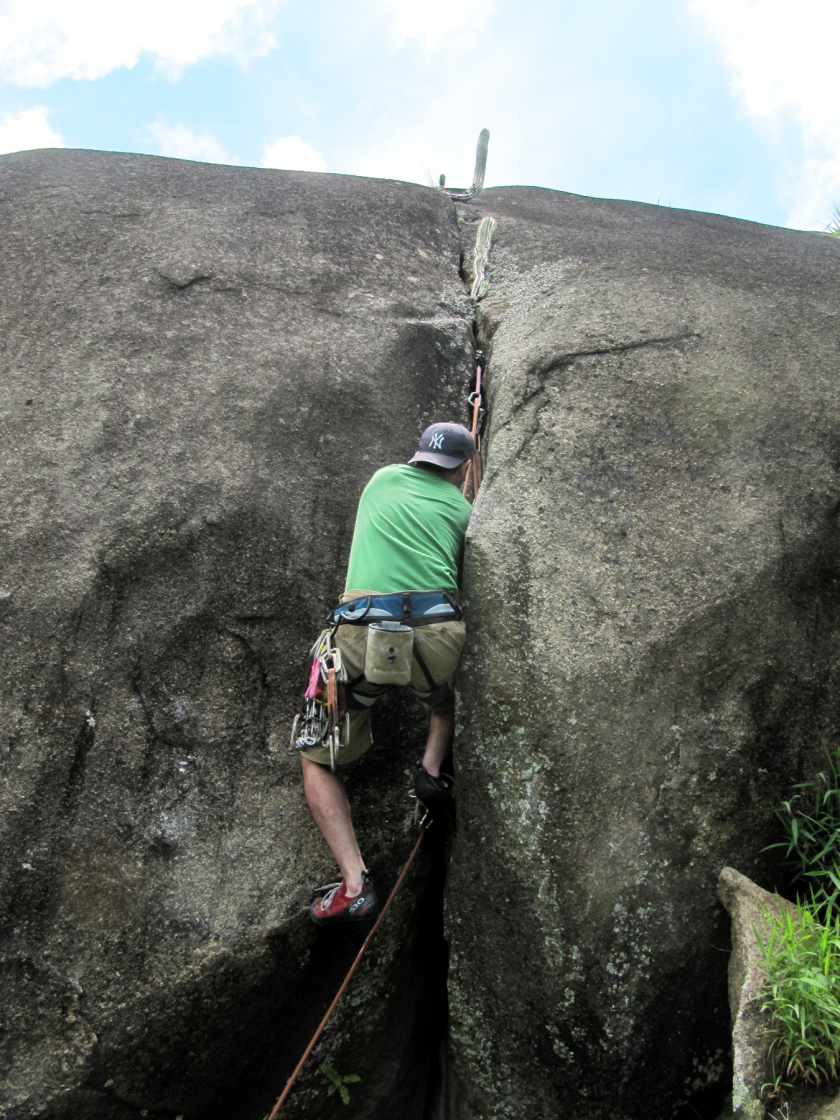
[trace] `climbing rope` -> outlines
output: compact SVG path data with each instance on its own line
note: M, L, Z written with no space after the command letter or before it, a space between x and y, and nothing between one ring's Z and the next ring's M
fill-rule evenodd
M469 402L473 407L473 412L471 432L476 448L473 459L469 463L462 491L463 496L466 497L471 475L473 473L473 502L477 497L481 481L481 461L479 445L480 435L478 428L483 415L481 391L481 366L478 364L476 374L476 388L469 398Z
M418 838L410 855L396 883L382 909L375 923L368 934L343 982L291 1076L267 1120L275 1120L305 1063L315 1046L346 989L364 954L385 917L393 901L404 882L411 866L420 848L425 833L431 825L427 812L421 821Z

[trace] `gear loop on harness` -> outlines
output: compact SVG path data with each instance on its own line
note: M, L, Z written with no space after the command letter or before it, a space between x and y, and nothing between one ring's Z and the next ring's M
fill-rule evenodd
M339 625L346 624L357 624L362 622L370 612L373 602L373 596L368 596L363 600L355 600L349 606L355 609L355 603L365 601L367 605L361 615L353 618L349 617L345 611L342 611L341 606L334 611L332 617L336 620L331 630L334 637Z

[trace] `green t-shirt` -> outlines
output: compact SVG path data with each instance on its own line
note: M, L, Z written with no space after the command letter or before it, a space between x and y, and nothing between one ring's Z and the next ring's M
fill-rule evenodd
M358 507L347 575L346 590L370 590L385 593L415 590L457 591L458 572L464 539L472 508L457 487L422 468L402 464L384 467L375 473L362 494Z

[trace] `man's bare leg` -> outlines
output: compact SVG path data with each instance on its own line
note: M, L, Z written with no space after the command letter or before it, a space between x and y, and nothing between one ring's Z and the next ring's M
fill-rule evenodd
M349 803L341 783L331 770L301 756L306 800L313 818L340 868L348 897L352 898L362 891L362 872L365 868L353 828Z
M454 710L431 712L430 730L423 758L423 769L434 778L439 777L441 764L450 749L454 735Z

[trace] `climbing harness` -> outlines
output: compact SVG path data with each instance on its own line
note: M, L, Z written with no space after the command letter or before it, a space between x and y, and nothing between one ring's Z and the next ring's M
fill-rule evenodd
M483 188L490 135L489 130L485 128L479 134L476 152L476 160L472 187L467 189L457 188L445 188L445 175L440 176L440 189L455 201L468 201L475 197Z
M398 622L414 627L431 623L461 619L462 612L453 595L447 592L397 592L385 594L364 596L338 605L331 613L330 619L334 628L341 624L364 625L385 620Z
M479 363L476 372L476 387L474 392L469 395L468 402L472 407L472 425L471 432L476 448L473 458L469 463L462 491L463 496L466 497L471 475L473 483L473 501L477 498L481 482L482 473L480 447L481 434L485 412L482 406L481 385L481 367Z
M346 989L364 954L385 917L393 901L404 882L411 866L419 850L424 836L432 822L427 812L420 823L419 834L413 849L397 881L382 909L375 923L368 934L343 982L301 1058L289 1079L281 1095L266 1120L274 1120L288 1097L294 1083L315 1046Z
M310 653L312 659L308 682L302 701L301 710L295 718L291 735L291 745L302 751L325 745L329 751L331 770L335 772L336 755L350 740L350 719L345 698L346 672L342 665L340 650L333 643L334 629L327 629L320 634Z

